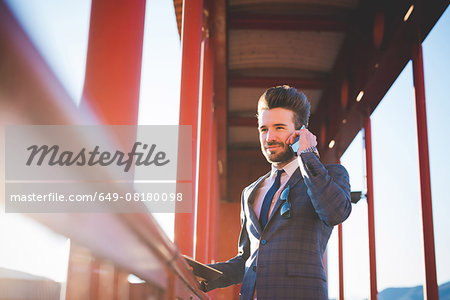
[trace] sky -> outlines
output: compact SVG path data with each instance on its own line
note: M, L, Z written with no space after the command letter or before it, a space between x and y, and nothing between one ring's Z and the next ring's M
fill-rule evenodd
M378 291L388 287L422 285L424 281L419 175L414 92L412 77L412 64L409 63L371 116L372 128L375 222ZM438 284L450 281L450 236L447 231L450 226L450 203L445 189L448 178L446 171L450 166L447 150L450 145L447 132L450 127L450 99L445 89L450 82L448 71L450 64L450 12L449 8L423 43L426 89L433 209ZM90 0L6 0L9 5L42 55L77 104L81 96L83 86L90 12ZM178 123L179 109L179 87L181 52L172 1L149 0L146 8L139 116L139 125L165 125ZM64 282L68 245L67 239L24 217L0 212L0 267L14 268ZM366 199L362 199L359 203L353 206L352 214L343 226L345 293L346 299L363 299L369 296L369 276ZM349 172L353 191L366 191L365 176L364 132L361 131L341 158L341 162ZM329 297L337 297L338 292L337 253L337 227L330 240L328 250ZM153 214L169 237L173 239L173 214ZM39 261L13 249L27 249L34 245L40 245L34 249L46 258ZM4 228L16 228L12 232Z

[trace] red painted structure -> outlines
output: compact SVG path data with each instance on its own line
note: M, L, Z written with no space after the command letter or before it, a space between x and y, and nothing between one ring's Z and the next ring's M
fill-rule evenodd
M175 230L174 239L179 248L181 253L193 257L194 255L194 235L196 208L195 204L197 196L196 189L196 178L197 174L196 165L197 161L198 119L199 97L200 71L200 59L202 35L202 30L203 2L199 0L185 0L183 6L182 45L182 60L181 77L180 100L180 112L179 125L192 125L192 205L192 213L175 214ZM182 167L180 163L178 168Z
M103 0L92 1L86 68L85 81L81 106L87 105L91 107L103 124L120 125L136 125L138 113L142 56L145 10L145 0L139 0L132 3Z
M265 88L268 86L273 86L282 84L286 84L294 86L302 86L303 89L313 89L322 88L326 85L324 80L305 78L294 78L272 77L269 78L265 77L231 77L228 82L230 87L258 87Z
M416 106L418 144L420 179L421 205L422 211L423 236L425 265L425 276L424 293L425 299L439 299L439 294L436 275L435 244L434 240L433 217L431 192L430 173L426 111L425 90L425 86L423 64L422 46L419 42L413 51L413 72Z
M210 252L210 244L213 238L213 232L209 229L213 221L211 217L212 206L215 199L211 197L212 189L212 185L210 181L212 177L212 153L213 109L213 104L212 100L213 96L213 52L211 48L212 44L207 36L203 41L202 48L203 57L202 82L201 121L200 133L199 164L198 191L197 219L196 236L197 238L195 256L197 260L205 263L209 263Z
M343 261L343 233L342 224L338 224L338 251L339 271L339 300L344 300L344 282Z
M208 247L208 262L216 262L218 255L219 231L219 222L217 221L219 217L218 213L220 204L219 201L219 176L217 162L217 141L217 121L215 118L213 121L212 139L211 142L211 153L212 151L211 160L211 175L213 179L211 189L210 187L209 201L211 201L209 215L210 220L209 225L210 235Z
M236 14L232 14L230 17L229 29L255 29L278 30L300 30L323 31L343 31L347 29L349 25L349 23L343 19L328 17L324 17L320 18L316 17L311 18L305 17L300 18L292 16L292 17L287 16L269 15L252 15L246 14L242 15Z
M323 88L335 82L334 78L323 79L235 76L227 74L226 29L264 29L345 31L348 25L346 21L329 19L294 19L263 15L246 17L231 14L227 28L226 1L204 2L213 6L214 39L206 34L202 46L203 1L185 0L182 31L183 59L180 108L180 124L192 125L192 172L193 192L193 212L189 214L177 214L175 221L175 241L181 253L197 257L200 261L209 262L217 259L219 226L231 222L238 228L238 205L227 203L236 218L218 213L220 199L226 198L227 153L232 157L247 155L244 159L256 156L260 150L227 149L227 125L253 126L254 119L235 116L227 117L227 88L232 87L266 87L280 82L308 88ZM399 54L412 50L416 100L424 247L426 281L424 291L427 299L438 299L432 209L422 49L419 41L412 44L406 31L410 25L399 26L397 32L392 33L391 40L401 39L397 46L389 47L383 29L378 30L374 49L364 41L354 44L359 55L374 54L363 59L348 61L349 55L340 57L343 65L365 61L376 62L376 72L372 64L355 68L358 75L372 72L378 74L366 82L364 76L355 76L356 80L346 87L346 101L362 88L366 92L361 104L347 103L336 109L340 102L324 102L323 106L331 105L314 116L318 123L336 124L335 120L322 117L331 110L331 117L345 117L348 125L359 123L351 129L342 129L346 134L336 137L337 142L351 138L353 130L360 130L360 114L366 114L364 121L366 154L370 271L370 299L377 299L377 285L371 130L370 115L396 76L395 72L411 57ZM92 6L85 84L81 110L91 107L102 124L136 124L137 120L145 1L117 2L94 0ZM118 216L99 216L94 220L86 220L98 236L102 236L101 225L107 228L117 226L130 234L118 236L121 241L133 242L154 254L165 269L155 276L165 278L166 300L175 298L182 282L201 299L203 295L195 289L194 280L178 255L178 248L168 241L147 215ZM37 57L29 43L24 47L17 46L24 33L6 21L4 5L0 3L1 23L9 25L0 27L1 49L8 61L4 66L14 66L12 78L20 78L37 95L43 95L42 88L50 77L41 76L40 81L32 79L37 73L22 71L32 69L44 74L42 61L29 68L31 57ZM72 107L63 113L54 99L31 103L19 102L19 109L29 109L23 114L36 123L51 120L56 124L73 123L79 111ZM79 234L70 223L53 221L42 218L41 222L74 238L82 239L101 254L117 263L117 257L95 243L95 235ZM104 279L101 274L101 263L94 261L91 266L93 275L90 292L93 298L100 293L98 283ZM339 295L342 300L344 293L342 226L339 226ZM327 137L334 137L338 132L329 127ZM129 271L137 270L139 265L128 262ZM15 31L9 37L4 28ZM423 8L425 13L435 3ZM43 114L38 109L49 109ZM200 110L201 122L197 129ZM222 252L224 260L229 253ZM147 280L151 282L153 276L147 276ZM338 157L342 152L331 153ZM197 219L197 231L193 230ZM205 31L211 27L206 23ZM225 220L221 225L219 219ZM197 241L194 249L195 236Z
M377 283L376 258L375 233L374 208L373 178L372 157L372 146L371 127L371 123L370 116L367 116L364 120L364 132L366 156L366 176L367 192L368 218L368 234L369 238L370 280L370 300L376 300L378 296Z

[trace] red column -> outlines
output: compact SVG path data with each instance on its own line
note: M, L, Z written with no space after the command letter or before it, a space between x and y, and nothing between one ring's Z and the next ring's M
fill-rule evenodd
M209 262L217 261L218 257L218 248L219 236L218 232L219 220L219 214L218 214L220 202L219 181L218 162L218 152L217 145L218 147L217 132L218 132L217 119L213 117L212 144L212 148L211 150L212 156L211 160L212 164L212 187L210 190L210 197L211 201L210 210L210 223L209 250L209 256L208 258Z
M199 163L197 219L197 227L196 231L197 237L195 258L204 263L208 263L209 251L209 242L211 230L211 223L218 220L211 219L210 207L213 200L210 196L210 192L214 179L212 176L211 163L212 165L212 132L213 128L212 115L213 79L213 55L211 47L211 42L207 36L203 42L202 50L203 56L202 85L201 118L201 125L199 129L200 135Z
M194 247L193 243L194 239L195 211L196 189L195 190L196 175L197 141L198 106L199 98L200 61L202 34L201 30L202 24L202 10L203 8L201 0L184 0L183 5L182 38L182 59L181 76L180 99L180 112L179 125L192 125L192 213L177 213L175 216L175 231L174 236L175 242L182 253L191 256L194 254ZM181 162L178 167L182 167Z
M370 300L376 300L378 292L377 287L376 257L375 240L374 210L374 206L373 201L374 201L373 190L373 182L372 159L372 152L371 129L371 123L370 116L367 116L364 121L365 135L366 162L367 190L368 218L369 251L370 267Z
M338 224L338 251L339 271L339 300L343 300L344 298L344 283L343 262L343 231L342 224ZM340 158L338 162L339 164L341 163Z
M145 13L145 0L125 1L92 0L89 35L87 55L85 81L81 106L90 106L104 124L125 125L132 125L137 124L140 84L142 51Z
M220 203L219 202L220 197L219 190L219 177L217 159L218 161L217 151L217 147L218 143L217 138L217 130L218 132L217 120L214 116L213 112L213 118L212 122L213 124L211 142L211 185L209 197L210 201L209 212L210 226L208 250L208 262L212 263L218 261L219 226L219 216L218 212ZM214 290L208 293L211 299L217 299L217 290Z
M344 283L343 264L343 247L342 224L338 224L338 246L339 266L339 300L344 300Z
M422 216L423 230L424 255L425 261L425 280L424 291L425 299L439 299L439 295L436 274L436 267L432 206L431 192L430 173L427 129L426 104L424 78L423 65L422 46L419 42L413 52L413 72L415 92L417 122L418 144L420 180Z

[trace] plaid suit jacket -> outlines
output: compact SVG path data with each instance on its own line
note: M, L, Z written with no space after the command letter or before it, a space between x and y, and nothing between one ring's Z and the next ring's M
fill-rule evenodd
M345 168L340 165L323 165L313 153L302 153L299 162L299 167L284 186L290 186L289 199L291 206L291 219L283 219L280 214L281 199L276 202L266 227L262 231L252 205L252 194L258 184L268 177L270 172L244 189L241 199L241 231L239 240L237 256L226 262L211 265L224 273L220 278L208 283L208 290L231 285L241 283L240 299L252 300L255 287L258 300L273 299L328 299L326 278L322 262L322 258L333 227L342 222L349 216L351 209L349 177Z

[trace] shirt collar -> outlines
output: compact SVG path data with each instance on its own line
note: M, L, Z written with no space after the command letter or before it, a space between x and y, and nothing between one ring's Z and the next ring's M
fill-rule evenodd
M289 178L293 175L295 171L298 167L298 164L297 159L295 159L283 167L284 172L285 171ZM278 169L272 165L271 172L270 176L272 176L276 173Z

